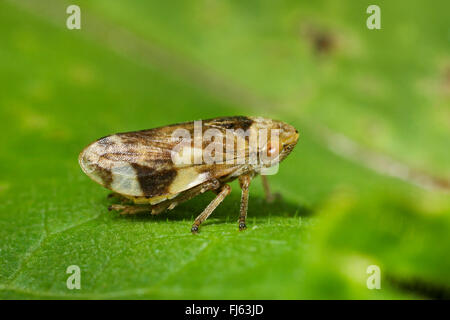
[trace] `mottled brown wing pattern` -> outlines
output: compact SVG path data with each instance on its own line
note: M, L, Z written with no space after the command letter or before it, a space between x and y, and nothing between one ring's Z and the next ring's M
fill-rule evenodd
M102 138L89 146L89 152L84 152L85 156L79 161L83 168L88 168L95 165L92 171L92 178L99 183L115 192L128 196L143 196L148 198L166 195L174 195L212 179L219 179L230 174L239 169L240 165L232 164L173 164L171 153L175 146L181 142L181 138L172 137L173 132L178 129L185 129L194 138L194 122L187 122L153 129L133 132L120 133ZM252 119L245 117L226 117L202 121L202 135L205 130L212 128L220 130L225 137L226 129L239 129L246 130L252 125ZM202 149L209 142L203 141Z

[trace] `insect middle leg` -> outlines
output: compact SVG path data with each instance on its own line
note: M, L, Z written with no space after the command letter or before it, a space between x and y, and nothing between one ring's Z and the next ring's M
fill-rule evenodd
M158 215L166 210L170 210L174 208L179 204L188 200L198 195L212 189L215 193L220 186L219 180L213 179L183 192L173 198L162 201L156 204L149 203L149 199L142 197L135 197L135 199L140 203L127 205L123 204L114 204L108 207L109 211L113 210L118 211L122 214L135 214L143 212L149 212L153 215ZM131 201L131 200L120 195L118 195L126 200L124 201ZM142 203L146 201L146 199L148 203Z
M220 203L223 201L226 196L230 194L231 190L230 186L226 184L223 184L218 190L216 198L211 201L211 202L204 210L195 220L192 226L191 231L193 233L197 233L199 228L200 224L206 220Z

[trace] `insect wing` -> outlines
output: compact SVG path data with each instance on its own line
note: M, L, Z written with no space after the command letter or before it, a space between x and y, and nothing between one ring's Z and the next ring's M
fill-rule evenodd
M242 167L242 161L237 161L237 150L233 149L223 152L223 159L228 158L229 162L215 163L206 163L203 158L199 162L194 159L195 152L203 153L204 149L208 147L209 141L202 140L198 146L194 141L197 133L194 121L154 129L116 134L100 139L86 148L80 157L80 163L87 174L93 179L108 188L123 195L153 197L165 195L173 195L196 186L206 181L232 175ZM232 117L207 120L200 126L200 138L209 129L215 129L221 132L225 138L227 129L239 129L248 130L251 120L245 117ZM178 163L173 161L173 155L177 148L183 140L182 136L173 133L178 130L193 139L188 146L191 155L190 160ZM93 168L89 174L85 169L89 166ZM239 157L246 156L244 151Z

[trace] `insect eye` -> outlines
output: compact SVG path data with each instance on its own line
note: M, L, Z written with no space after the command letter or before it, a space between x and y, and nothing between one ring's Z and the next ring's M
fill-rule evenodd
M276 144L269 143L267 146L267 154L269 157L276 156L279 152L279 146L280 145Z

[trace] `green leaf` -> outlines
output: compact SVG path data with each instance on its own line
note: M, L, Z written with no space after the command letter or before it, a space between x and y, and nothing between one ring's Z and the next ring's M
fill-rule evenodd
M0 117L2 124L0 140L0 297L5 299L138 298L163 299L279 299L317 298L370 299L448 297L450 281L448 260L450 204L444 191L449 173L448 128L443 121L448 115L444 62L448 60L448 44L437 35L446 21L445 11L420 4L381 4L383 14L382 31L365 30L365 9L362 4L333 7L327 1L317 4L299 4L295 1L165 3L130 1L77 1L82 10L82 29L69 31L65 26L67 1L44 1L0 2L0 64L1 74ZM293 124L302 133L296 149L280 166L280 173L269 177L272 189L283 197L267 205L259 178L251 183L247 231L239 233L237 224L240 196L238 183L232 183L233 192L203 225L198 236L189 233L192 222L214 196L206 193L158 216L142 215L127 217L108 211L107 192L83 174L77 163L78 154L89 142L111 133L145 129L183 121L236 114L270 116ZM329 34L336 43L330 50L317 55L308 28ZM373 264L381 266L382 290L368 290L366 267ZM68 290L66 269L73 264L81 268L81 290ZM339 132L346 135L345 140L336 140Z

